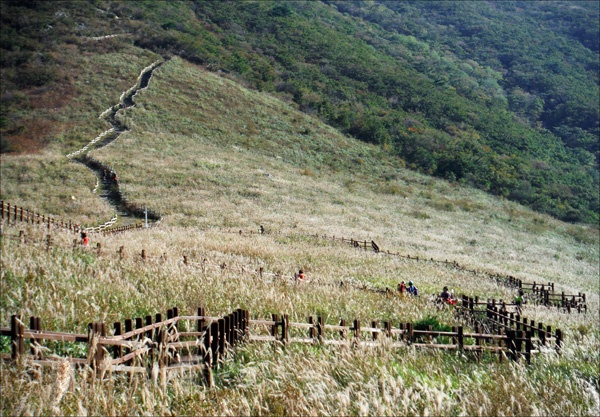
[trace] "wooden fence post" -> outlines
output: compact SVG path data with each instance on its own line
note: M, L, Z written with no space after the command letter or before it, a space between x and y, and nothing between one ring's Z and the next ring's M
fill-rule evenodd
M126 319L125 322L125 333L131 332L133 329L133 323L132 319ZM124 365L130 366L132 363L132 359L125 361ZM125 354L129 354L131 351L131 349L129 348L125 348Z
M480 361L482 358L482 352L481 348L482 344L482 341L480 337L476 336L475 339L475 345L479 348L476 352L478 361ZM481 329L479 325L476 325L474 328L474 332L477 334L479 334L481 333Z
M102 252L102 246L100 242L97 243L96 253L97 251L97 256L100 256Z
M543 345L547 344L546 343L546 332L545 334L543 323L539 322L538 325L538 336L540 339L540 343Z
M284 314L283 316L282 314L282 341L285 346L289 343L289 318L288 314Z
M313 344L316 340L317 330L315 327L315 324L314 317L309 315L308 322L311 326L310 328L309 326L309 338L313 339Z
M154 330L149 330L145 332L145 337L149 339L150 341L154 340ZM154 358L154 345L155 344L151 343L149 345L151 362L153 362ZM148 326L152 325L152 315L146 315L145 320L145 325Z
M208 326L204 331L204 336L202 341L203 355L203 362L209 366L210 368L211 363L210 356L211 358L210 351L211 343L212 331L211 333L212 326Z
M461 352L464 348L464 339L463 334L464 334L463 330L463 326L458 326L457 336L458 348Z
M120 345L116 345L114 346L113 347L113 356L114 358L118 358L122 357L123 353L123 347ZM114 336L118 336L122 334L122 326L121 322L114 322L113 326L114 328Z
M353 331L354 329L354 338L357 344L358 343L359 343L361 338L360 327L360 321L356 319L354 321Z
M516 347L517 359L519 354L520 355L522 351L523 342L524 338L524 331L522 330L520 330L516 332L515 345Z
M210 326L211 341L210 342L210 363L212 367L216 367L218 363L219 355L219 348L220 332L219 334L220 325L218 321L213 321Z
M373 329L377 329L378 325L378 321L377 320L373 320L371 324L371 325ZM378 332L374 331L372 333L372 340L376 341L378 338Z
M532 342L532 331L527 331L526 333L525 348L525 356L527 364L531 364L531 353L533 345Z
M452 344L457 346L458 348L458 328L457 326L453 326L452 328L452 332L456 334L455 336L452 336Z
M375 253L379 253L380 251L379 247L372 239L371 244L371 246L373 250Z
M201 332L205 330L206 324L206 319L204 318L205 314L205 308L203 307L198 307L197 312L197 316L201 317L203 318L198 319L197 324L197 332Z
M510 357L511 359L515 361L517 360L516 345L515 339L516 331L514 330L507 330L506 333L507 338L506 341L507 347L509 351Z
M38 317L31 316L30 319L30 331L32 332L36 332L41 330L40 318ZM36 346L34 345L38 344L32 339L31 341L30 352L33 357L36 358L38 357L37 352Z
M88 340L90 351L93 341L94 337L106 337L106 330L105 323L95 322L88 324ZM89 359L91 360L90 367L96 371L100 371L100 366L104 358L104 350L101 344L97 343L94 347L95 348L94 355Z
M218 349L219 357L224 357L225 353L226 342L225 325L225 319L221 317L218 321L219 329L219 345Z
M26 243L25 242L25 234L24 230L20 230L19 233L19 242L22 244Z
M406 323L406 327L408 340L410 344L412 344L414 340L414 330L413 323L409 323Z
M162 327L158 328L153 331L153 342L154 340L153 346L154 346L158 345L158 349L159 355L158 353L160 364L159 362L159 366L162 366L162 362L160 349L163 347L160 345L162 336L164 332L163 331ZM155 323L160 323L163 321L162 318L162 314L158 312L155 316Z
M119 253L119 258L121 261L124 257L124 246L120 246L119 248L118 255Z
M140 329L144 327L143 320L141 317L137 317L139 318L135 318L135 325L136 329ZM139 341L142 340L143 334L144 333L140 334L135 339Z
M250 314L248 310L242 310L244 311L243 324L243 334L245 341L249 336L249 326Z
M272 321L275 323L272 325L271 332L271 336L277 337L277 328L279 324L279 316L276 314L272 314Z
M318 340L320 344L324 343L324 336L325 324L324 317L320 316L318 318L317 330L318 332Z
M340 330L340 337L344 340L346 340L348 335L346 330ZM345 327L346 325L346 320L342 319L341 318L339 325Z
M230 350L233 346L233 315L230 313L224 317L225 321L225 340L226 344L225 347Z

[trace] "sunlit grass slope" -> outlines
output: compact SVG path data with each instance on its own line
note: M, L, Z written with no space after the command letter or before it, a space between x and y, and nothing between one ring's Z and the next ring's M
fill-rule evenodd
M55 232L55 249L46 252L43 245L21 245L5 238L2 248L2 283L0 321L4 327L13 313L40 316L46 329L82 332L89 321L110 322L162 312L176 305L186 315L202 304L210 315L223 315L235 308L247 308L254 317L266 318L272 313L288 313L292 321L306 321L307 317L321 315L330 323L340 320L418 321L432 315L447 325L459 324L449 310L440 312L427 299L447 284L457 293L507 299L514 294L482 275L467 274L441 265L368 252L308 235L343 236L376 241L382 249L427 258L456 261L468 267L514 275L528 281L554 281L565 292L587 291L590 311L587 315L565 314L542 307L527 306L524 313L530 318L565 330L565 347L561 357L551 352L535 357L531 366L487 359L480 363L461 355L388 348L348 350L326 347L289 347L284 350L266 345L244 346L215 373L215 387L207 390L194 373L171 379L114 376L106 381L96 381L88 371L72 371L74 379L58 405L54 403L57 371L2 366L2 408L5 415L30 414L269 415L582 415L595 413L599 375L598 262L599 253L597 230L562 223L485 194L405 171L400 163L379 150L343 136L280 101L245 89L236 83L175 58L157 69L149 88L137 94L137 106L122 113L131 130L93 156L115 167L127 196L164 214L158 227L111 237L92 236L92 246L101 242L104 255L70 249L73 236ZM415 280L423 295L417 300L331 286L345 279L393 289L400 280ZM30 197L42 207L44 197L31 192L32 184L10 175L6 186L15 198ZM255 273L261 266L264 271L289 275L303 268L312 282L302 286L268 276L261 280ZM10 226L3 230L15 236L22 227L33 242L43 242L46 232L35 227ZM45 177L50 187L68 193L60 178L53 174ZM63 212L69 216L92 216L72 205ZM9 161L27 174L23 158ZM41 175L40 163L31 165L31 175ZM118 260L118 247L125 246L125 259ZM151 259L142 262L139 255L143 248ZM250 234L263 224L267 234ZM94 178L81 172L82 183ZM133 72L126 88L136 82ZM184 266L183 254L193 263ZM139 61L140 69L151 63ZM52 154L38 156L48 161Z
M592 291L598 288L598 264L597 230L565 224L471 189L465 189L402 169L401 164L378 149L346 137L275 99L246 89L229 80L174 58L158 69L150 88L137 95L138 106L125 112L126 122L134 128L116 142L93 154L117 167L125 192L133 199L165 214L164 224L201 228L227 227L257 230L260 225L273 230L323 234L376 240L383 248L429 258L455 260L475 267L517 273L529 281L553 281Z
M141 70L159 57L152 53L132 46L127 38L115 38L103 42L80 40L64 47L54 53L55 58L63 62L65 83L71 89L57 96L50 91L40 99L33 101L26 117L33 122L39 119L49 121L46 129L48 145L37 153L16 154L2 153L0 162L0 194L3 200L52 216L67 217L80 224L94 225L103 223L113 215L113 209L92 192L96 185L96 177L84 166L69 160L66 155L81 148L110 127L106 121L98 118L103 111L119 102L120 94L134 85Z

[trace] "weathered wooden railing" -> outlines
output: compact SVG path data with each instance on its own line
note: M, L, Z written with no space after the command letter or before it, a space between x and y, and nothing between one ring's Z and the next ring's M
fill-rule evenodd
M18 315L12 315L10 328L0 328L0 335L11 338L11 358L18 361L25 358L41 365L56 364L56 360L65 360L78 365L86 365L102 374L120 371L150 373L155 365L168 371L178 369L201 369L208 384L212 384L212 368L223 362L228 352L241 342L270 342L284 344L301 343L371 347L383 343L392 348L403 348L408 347L476 352L479 357L485 352L498 353L500 361L505 355L515 360L523 356L529 364L534 350L533 332L527 328L499 330L498 334L482 332L478 327L474 332L465 332L462 326L455 327L450 331L419 330L411 323L399 323L398 327L393 327L392 323L372 321L366 327L357 319L348 325L344 319L337 324L326 324L324 318L309 317L307 323L290 322L288 315L272 315L271 320L251 319L247 310L239 309L224 317L206 316L204 308L198 308L196 316L179 316L178 309L174 308L167 311L166 319L161 315L141 317L114 323L111 332L105 323L89 323L87 334L79 334L43 331L39 317L31 317L28 330ZM39 349L48 340L66 343L85 343L81 357L65 357L47 356L48 349ZM561 340L559 336L545 333L541 338L548 342L553 337L558 347ZM30 354L25 354L25 340L29 340Z
M540 322L536 324L534 320L529 320L525 317L522 317L519 311L508 311L507 304L503 303L498 304L492 301L480 302L476 299L462 295L460 302L456 307L459 314L477 324L483 324L493 331L510 331L510 330L531 332L533 336L537 333L537 337L534 341L546 346L552 346L558 350L560 350L563 338L562 331L559 329L552 330L551 326L546 326ZM513 307L517 305L512 304Z

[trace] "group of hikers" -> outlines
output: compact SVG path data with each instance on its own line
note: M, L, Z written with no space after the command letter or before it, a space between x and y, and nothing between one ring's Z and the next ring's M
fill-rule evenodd
M413 296L418 296L419 292L418 288L414 285L413 281L408 281L408 285L404 282L406 281L401 281L401 282L398 286L398 290L401 294L405 294L405 293L409 294Z
M105 182L110 181L114 183L114 184L118 184L118 179L117 174L113 171L103 170L103 181Z
M406 293L415 296L419 296L419 291L412 281L408 281L408 287L405 283L405 281L401 281L398 285L398 291L402 294ZM449 290L447 286L444 286L441 294L437 297L437 301L443 304L447 304L454 305L456 304L456 300L453 295Z

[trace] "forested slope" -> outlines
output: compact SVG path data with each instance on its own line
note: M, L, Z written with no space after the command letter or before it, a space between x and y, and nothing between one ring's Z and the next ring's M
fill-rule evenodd
M69 106L78 91L63 86L76 84L66 62L61 57L61 48L72 48L92 37L113 34L123 35L95 48L119 48L119 44L130 42L166 56L177 55L288 101L350 135L381 146L410 168L484 189L569 221L598 222L598 2L137 2L119 1L51 2L31 1L2 1L2 151L27 151L51 142L70 128L67 121L37 119L35 124L25 123L30 108ZM49 95L64 88L69 94Z

